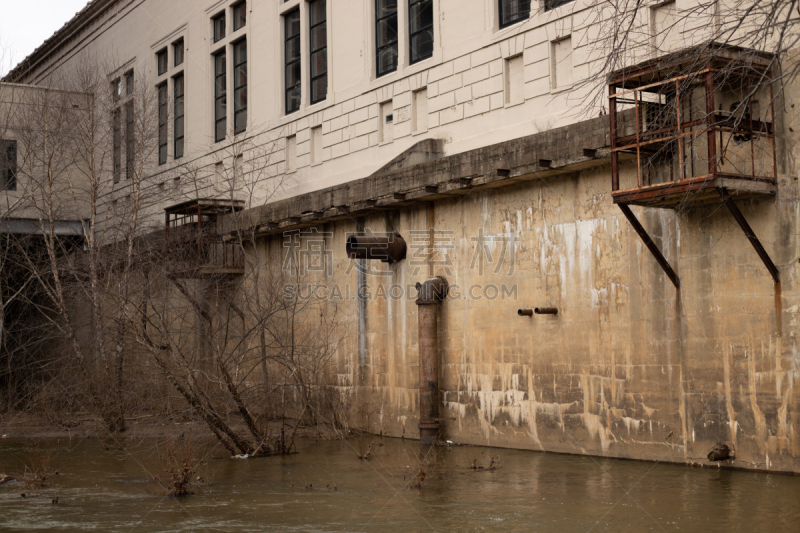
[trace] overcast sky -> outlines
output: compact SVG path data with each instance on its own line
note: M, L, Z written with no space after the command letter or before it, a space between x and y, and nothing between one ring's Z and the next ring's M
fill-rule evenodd
M0 77L5 74L10 65L15 65L24 59L87 4L89 0L0 0Z

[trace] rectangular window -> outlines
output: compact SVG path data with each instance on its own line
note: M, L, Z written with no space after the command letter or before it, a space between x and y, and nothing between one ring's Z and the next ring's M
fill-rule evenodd
M224 50L214 56L215 80L215 102L214 100L215 110L214 114L215 120L215 142L219 142L225 139L227 130L227 96L226 55Z
M17 191L17 182L16 178L17 172L17 145L16 141L8 141L0 140L0 190L9 191Z
M121 116L121 110L118 108L113 110L112 117L113 139L113 175L114 183L118 183L120 181L121 167L121 151L122 145Z
M412 64L423 60L432 57L433 53L434 40L433 17L433 0L409 0L409 21L410 43L410 63Z
M412 131L415 133L419 133L427 131L428 106L427 89L421 89L413 93L412 104Z
M397 0L376 0L376 41L377 75L379 77L388 73L393 72L397 69L398 61L398 23Z
M114 80L111 85L112 95L113 102L119 102L122 96L122 86L121 81L118 77L118 79Z
M213 25L213 41L216 43L225 38L226 34L226 18L224 13L223 13L212 19Z
M158 87L158 136L159 140L158 159L158 164L162 165L167 162L168 140L168 88L165 82Z
M184 83L184 77L182 74L174 78L174 129L173 133L174 137L174 159L180 159L184 154L184 94L185 88Z
M184 63L184 59L185 51L184 40L182 39L173 44L174 66L178 66Z
M500 0L499 8L500 20L500 29L517 23L521 21L526 20L530 17L530 10L531 0Z
M236 31L246 26L246 19L247 15L246 2L243 1L233 7L233 30Z
M135 128L134 105L133 100L129 100L125 106L126 121L125 130L126 154L126 179L131 179L134 177L135 151Z
M126 95L132 95L134 91L135 87L135 82L134 73L133 69L125 74L126 86Z
M285 95L286 114L294 112L300 108L301 92L301 78L300 25L300 10L295 10L285 16L285 81L286 97Z
M553 63L552 68L552 88L556 89L571 86L573 82L572 42L570 37L566 37L552 43L552 50L551 55Z
M237 134L244 132L247 127L247 109L248 105L247 78L247 41L243 39L234 44L233 48L234 56L234 132Z
M311 105L326 99L327 94L328 82L327 57L327 34L326 11L326 0L315 0L310 3L310 49L311 59L310 63L311 95Z
M168 53L167 48L157 53L157 71L159 76L160 76L166 73L168 69Z
M323 155L323 142L322 127L318 126L311 128L311 164L314 165L322 163Z
M571 2L574 0L545 0L545 11L549 11L566 4Z

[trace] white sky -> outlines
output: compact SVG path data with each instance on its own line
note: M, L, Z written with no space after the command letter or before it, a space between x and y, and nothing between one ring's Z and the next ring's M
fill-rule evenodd
M24 59L87 4L89 0L0 0L0 77L6 74L9 69Z

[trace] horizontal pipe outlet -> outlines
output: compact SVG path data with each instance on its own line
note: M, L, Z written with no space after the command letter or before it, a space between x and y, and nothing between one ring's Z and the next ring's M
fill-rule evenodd
M406 259L407 246L403 238L396 234L383 236L369 236L353 235L348 238L346 244L346 251L348 258L354 259L379 260L386 263L395 263Z
M556 308L537 308L534 310L537 315L557 315L558 313L558 309Z
M532 309L519 309L518 311L518 315L521 316L525 316L529 317L533 316L534 312Z

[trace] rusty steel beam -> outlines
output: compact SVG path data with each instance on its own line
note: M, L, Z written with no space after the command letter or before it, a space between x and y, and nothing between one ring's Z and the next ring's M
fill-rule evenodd
M723 202L745 234L748 239L763 262L776 284L780 283L780 278L778 269L768 254L728 192L724 187L717 187L716 189Z
M677 289L680 289L680 281L677 275L663 255L656 244L652 240L649 235L632 212L627 204L617 204L631 225L638 234L669 278Z
M446 279L440 276L429 280L424 283L417 283L416 287L419 293L416 303L418 307L419 333L419 403L420 407L419 422L420 441L422 445L434 445L440 439L438 369L439 365L438 348L438 316L439 304L446 298L448 287Z

